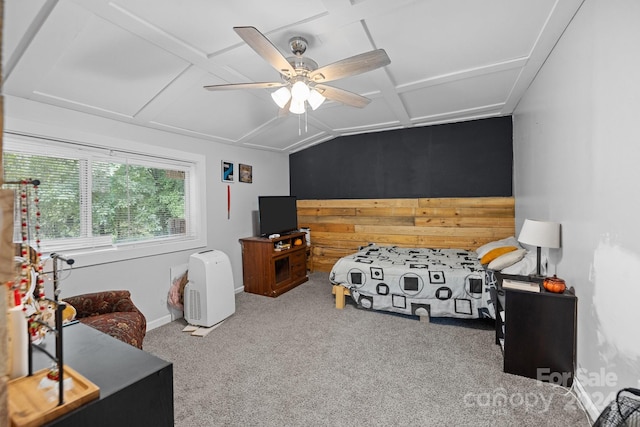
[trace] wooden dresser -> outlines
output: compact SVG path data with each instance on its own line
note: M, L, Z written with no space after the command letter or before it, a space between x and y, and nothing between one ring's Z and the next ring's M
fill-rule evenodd
M304 232L296 232L271 239L263 237L248 237L239 240L242 246L243 271L244 291L272 297L276 297L289 290L307 281L307 247Z

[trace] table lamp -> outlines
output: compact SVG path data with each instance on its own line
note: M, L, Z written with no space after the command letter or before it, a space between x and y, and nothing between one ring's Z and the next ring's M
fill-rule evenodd
M524 223L520 232L518 239L519 242L537 247L537 267L535 277L540 278L544 277L541 273L541 247L554 248L560 248L560 224L554 222L525 219Z

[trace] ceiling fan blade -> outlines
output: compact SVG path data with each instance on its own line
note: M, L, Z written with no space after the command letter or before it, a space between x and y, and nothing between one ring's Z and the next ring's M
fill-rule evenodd
M296 75L295 70L282 54L262 33L255 28L250 26L245 27L234 27L234 31L255 51L273 67L280 73L286 77L290 78Z
M315 85L315 89L328 99L342 103L351 106L359 108L363 108L368 105L371 101L370 99L349 91L334 87L322 84Z
M319 68L313 71L309 75L309 80L317 82L327 82L367 72L390 64L390 59L384 49L378 49L350 57Z
M205 89L213 91L220 90L226 90L249 89L264 89L281 87L286 84L282 82L255 82L253 83L242 83L228 84L212 85L204 86Z

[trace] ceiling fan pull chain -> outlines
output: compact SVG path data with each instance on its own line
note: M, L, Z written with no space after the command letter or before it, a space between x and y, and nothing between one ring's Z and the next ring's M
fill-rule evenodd
M301 136L301 115L298 115L299 125L299 136Z
M308 133L308 129L307 124L308 124L307 117L307 111L305 107L305 134Z

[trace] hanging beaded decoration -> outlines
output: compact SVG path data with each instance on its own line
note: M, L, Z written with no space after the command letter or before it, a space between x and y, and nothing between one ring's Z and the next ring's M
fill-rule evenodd
M46 302L44 298L44 283L40 231L41 225L40 221L41 215L39 206L38 181L22 180L20 191L21 237L21 255L22 259L21 270L21 276L19 286L20 298L25 314L29 319L29 330L32 341L36 342L41 341L46 333L41 322L42 315L46 308ZM30 224L33 216L35 247L35 260L32 254ZM29 184L33 189L33 194L29 194ZM35 274L31 273L35 268Z
M20 300L23 302L27 294L29 279L29 266L28 233L28 210L27 203L28 197L27 192L28 186L27 181L23 180L20 187L20 203L19 207L20 211L21 231L21 256L22 260L21 267L21 275L19 283ZM24 305L22 310L25 310Z
M38 299L43 299L45 295L44 290L44 283L43 266L41 246L40 229L41 231L41 218L39 194L39 186L34 183L33 188L34 196L33 200L35 212L35 217L34 232L36 245L37 257L38 262L36 268L37 277L36 292Z

